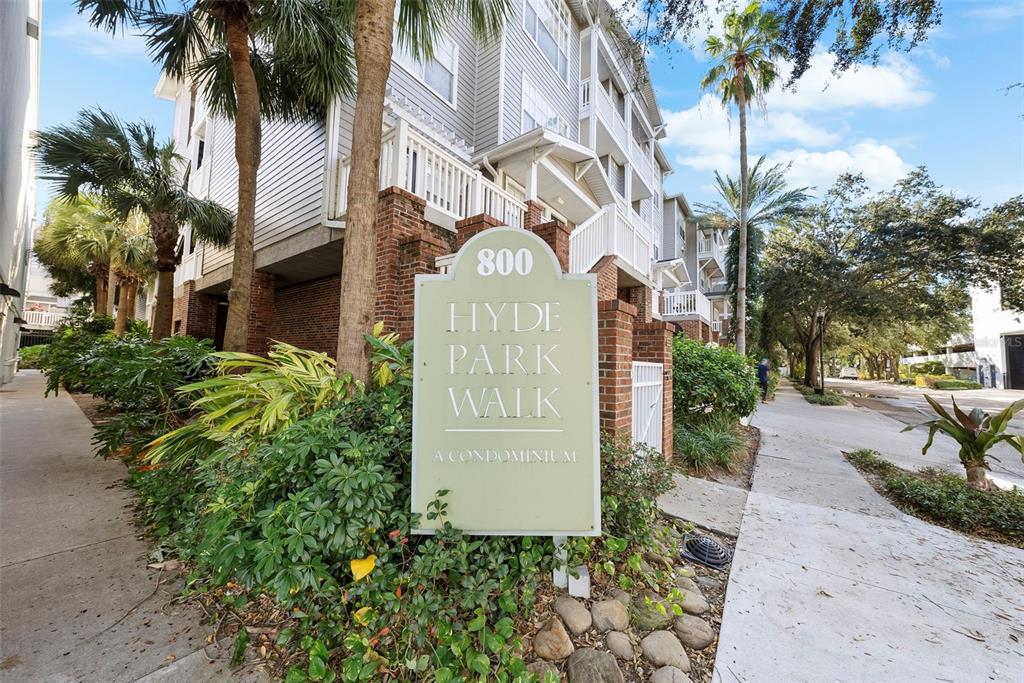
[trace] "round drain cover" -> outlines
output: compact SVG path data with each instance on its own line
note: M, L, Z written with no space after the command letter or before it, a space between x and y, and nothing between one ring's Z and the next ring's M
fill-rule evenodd
M689 534L684 538L680 554L684 557L715 569L721 569L731 560L732 552L727 548L714 539L706 536Z

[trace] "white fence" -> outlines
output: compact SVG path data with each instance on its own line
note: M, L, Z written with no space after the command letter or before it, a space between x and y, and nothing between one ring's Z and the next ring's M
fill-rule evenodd
M662 449L663 390L663 364L646 362L632 362L632 441L646 444L660 453Z
M617 256L645 276L650 276L653 248L649 230L628 218L626 213L617 206L609 205L576 228L570 236L570 271L575 273L587 272L605 255Z
M663 291L660 308L660 312L663 318L695 315L707 322L711 322L712 312L711 303L704 294L696 290L689 291Z
M54 329L65 316L67 314L60 312L38 311L25 311L24 316L26 323L26 327L34 329Z
M391 186L397 186L425 199L430 206L458 220L485 212L512 227L523 228L525 204L511 194L485 178L481 173L409 127L406 121L400 119L398 124L383 136L379 169L381 189ZM339 159L329 202L329 218L340 219L346 212L351 160L348 156Z

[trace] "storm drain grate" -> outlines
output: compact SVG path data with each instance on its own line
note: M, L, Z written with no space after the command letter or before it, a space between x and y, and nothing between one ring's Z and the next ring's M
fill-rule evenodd
M717 570L723 569L732 559L732 552L713 538L694 534L688 534L684 537L680 552L681 556Z

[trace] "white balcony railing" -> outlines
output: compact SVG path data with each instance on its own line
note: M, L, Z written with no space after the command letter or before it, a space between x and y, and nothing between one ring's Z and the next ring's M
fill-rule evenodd
M383 135L379 169L381 189L391 186L397 186L425 199L428 205L458 220L485 212L512 227L523 228L525 203L484 177L481 173L409 127L407 122L400 119L398 125ZM335 178L329 199L329 219L343 218L347 208L347 196L350 171L350 156L338 159Z
M580 114L582 118L596 114L609 130L614 138L625 150L627 135L627 129L623 115L619 112L609 93L599 83L591 85L590 79L584 79L580 85Z
M720 334L722 330L722 324L720 320L712 320L710 323L710 327L713 332Z
M634 170L641 178L649 188L656 189L656 185L654 181L654 167L652 159L649 152L644 150L640 144L630 135L630 150L631 158Z
M700 291L693 290L689 291L666 291L662 292L660 311L662 318L690 316L696 316L706 322L710 322L712 309L711 302Z
M66 314L61 312L39 311L25 311L24 316L26 323L26 327L34 329L54 329L65 316Z
M610 255L619 257L627 264L645 276L650 277L653 247L649 228L633 220L619 206L609 205L576 228L570 236L570 271L576 273L589 271L603 256Z
M724 243L716 237L700 234L697 235L697 257L702 260L707 259L713 259L717 264L721 272L726 272L726 249Z

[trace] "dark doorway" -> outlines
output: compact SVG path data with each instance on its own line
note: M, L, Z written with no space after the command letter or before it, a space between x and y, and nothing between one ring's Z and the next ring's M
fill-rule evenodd
M1024 334L1003 336L1007 368L1004 385L1008 389L1017 389L1024 390Z
M223 344L227 320L228 304L227 300L220 300L217 304L214 337L214 343L216 350L223 350Z

